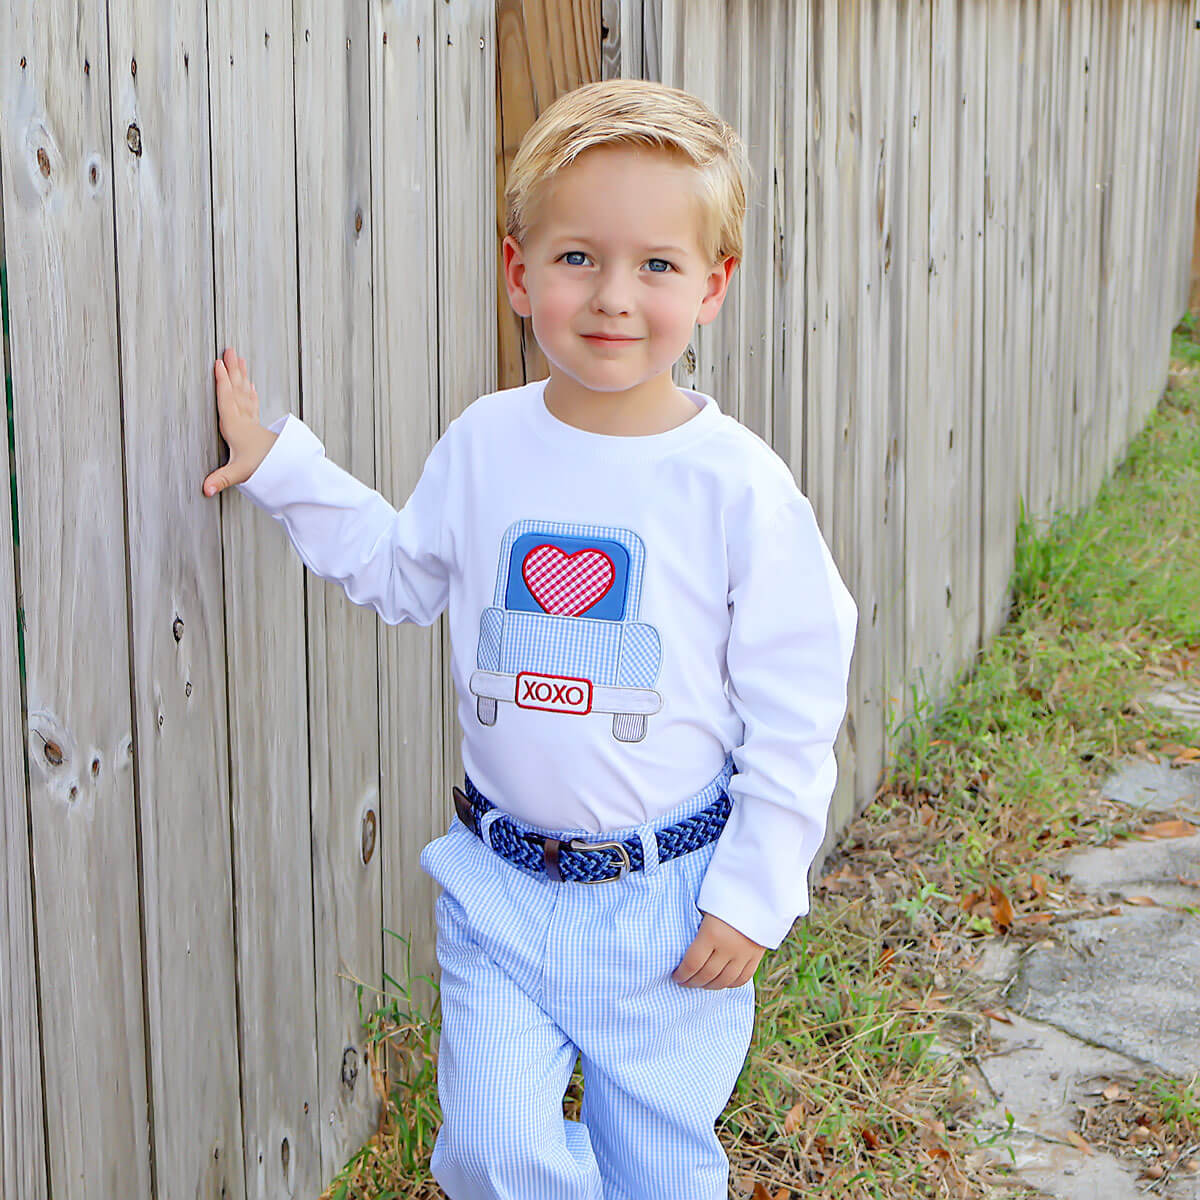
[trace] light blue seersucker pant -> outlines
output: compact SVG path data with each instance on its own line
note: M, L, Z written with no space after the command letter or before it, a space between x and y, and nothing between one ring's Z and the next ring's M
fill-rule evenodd
M593 885L554 881L508 864L456 819L447 834L425 847L421 865L445 889L436 902L443 1019L437 1080L444 1119L432 1157L432 1172L451 1200L727 1200L728 1162L713 1129L745 1059L753 1023L753 982L732 990L685 988L670 978L701 923L695 901L713 844L659 865L651 832L705 806L712 794L685 803L650 826L592 837L594 841L641 835L648 868L617 881ZM561 1101L579 1052L585 1081L581 1123L564 1121ZM551 831L557 836L585 836L576 831Z

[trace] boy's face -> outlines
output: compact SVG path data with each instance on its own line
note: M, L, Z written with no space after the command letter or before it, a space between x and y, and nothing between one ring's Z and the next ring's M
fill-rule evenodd
M532 318L534 333L550 364L555 386L577 394L644 391L648 399L670 387L670 369L687 347L695 326L716 318L736 262L732 257L714 265L702 251L697 176L693 167L662 152L631 146L606 146L587 151L545 186L523 245L506 236L503 249L507 290L515 312Z

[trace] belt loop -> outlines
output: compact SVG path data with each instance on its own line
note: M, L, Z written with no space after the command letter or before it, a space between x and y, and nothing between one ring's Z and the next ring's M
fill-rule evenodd
M650 876L659 869L659 848L656 833L652 826L646 824L639 827L636 832L642 846L643 858L643 871L646 876Z
M502 815L500 810L493 808L484 814L480 820L479 835L484 844L491 850L496 851L491 839L491 827Z

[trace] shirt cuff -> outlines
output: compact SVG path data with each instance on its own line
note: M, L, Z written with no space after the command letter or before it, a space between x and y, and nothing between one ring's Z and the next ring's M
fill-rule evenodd
M285 414L267 427L278 437L252 476L236 487L260 507L271 513L277 513L290 502L303 497L296 490L300 464L308 460L324 456L324 446L313 432L298 418L291 414Z

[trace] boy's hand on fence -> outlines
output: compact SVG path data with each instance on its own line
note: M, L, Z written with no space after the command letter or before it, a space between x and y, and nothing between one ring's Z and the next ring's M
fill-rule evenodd
M277 436L260 423L257 391L249 379L245 360L238 357L232 348L227 348L222 358L214 363L220 431L229 448L230 457L227 463L207 476L203 485L204 495L211 497L228 487L248 480L270 450Z
M710 914L704 914L697 934L673 976L674 981L684 986L705 988L711 990L740 986L752 977L766 949L720 919Z

